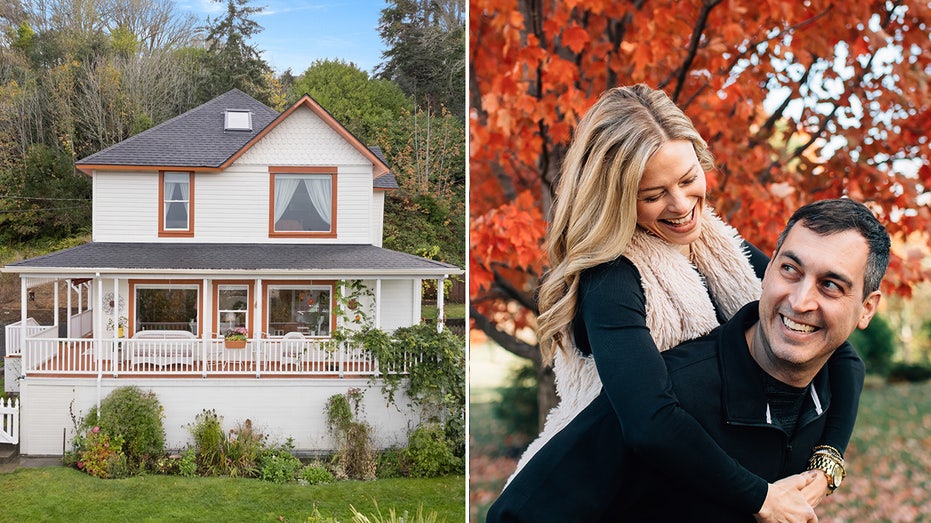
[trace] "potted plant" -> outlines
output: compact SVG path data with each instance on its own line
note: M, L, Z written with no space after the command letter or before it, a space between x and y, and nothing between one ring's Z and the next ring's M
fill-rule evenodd
M248 338L248 331L244 326L228 329L225 335L225 347L229 349L240 349L245 348L246 342Z

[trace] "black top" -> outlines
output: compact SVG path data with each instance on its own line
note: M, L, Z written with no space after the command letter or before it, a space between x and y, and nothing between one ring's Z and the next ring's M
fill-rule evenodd
M622 257L582 272L579 290L579 309L573 326L576 344L582 352L593 354L605 392L618 418L626 442L636 454L649 457L658 467L672 467L683 472L689 486L719 502L731 505L743 513L752 514L761 508L767 492L767 481L743 468L717 444L689 413L682 409L670 386L667 369L646 324L645 300L638 269L627 259ZM852 346L846 343L829 361L838 403L829 415L824 434L819 443L832 446L844 452L853 429L865 368ZM762 276L769 258L748 244L749 258L758 276Z
M772 407L767 391L766 375L750 355L744 332L758 317L758 303L754 302L741 309L732 320L703 338L684 344L663 353L674 390L683 408L693 415L730 456L764 479L771 482L804 470L812 447L818 443L825 426L825 420L840 397L831 395L830 382L834 377L829 368L821 369L809 387L805 387L795 414L798 422L790 435L773 420L767 419L767 406ZM682 521L749 522L755 521L751 514L734 510L689 487L688 474L684 469L672 474L663 473L651 463L637 457L633 459L642 485L640 493L624 492L616 500L622 502L607 514L624 514L623 521L677 522ZM623 500L636 497L633 505ZM611 522L620 520L610 516Z

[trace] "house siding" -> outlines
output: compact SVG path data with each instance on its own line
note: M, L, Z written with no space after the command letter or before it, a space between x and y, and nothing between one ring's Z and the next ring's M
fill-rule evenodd
M420 280L395 280L382 280L381 328L389 331L397 328L416 324L420 322Z
M351 387L365 390L363 404L364 420L376 428L374 436L376 448L385 448L406 443L409 428L419 424L420 416L408 407L410 400L404 393L396 394L396 405L387 405L378 385L372 386L368 379L267 379L263 380L185 379L104 379L100 386L100 397L104 398L116 387L131 385L154 392L163 406L167 449L181 449L193 443L186 427L205 409L215 409L227 431L248 418L256 429L269 436L271 442L283 442L289 437L294 438L295 450L306 452L323 452L335 450L335 445L327 431L324 409L328 398L336 394L345 394ZM84 416L97 402L97 380L44 379L26 379L23 385L23 398L20 453L32 456L61 456L63 439L67 449L74 435L69 404L77 417Z
M384 198L373 190L372 163L308 109L300 108L247 151L223 172L196 172L194 183L194 235L188 238L158 237L158 172L96 172L94 178L94 240L104 242L185 242L308 243L381 244L381 216ZM337 167L337 238L269 238L270 188L269 166L285 166L289 165Z
M373 191L371 207L371 232L372 244L381 248L383 243L384 210L385 196L386 190Z
M93 206L93 241L105 242L126 241L159 241L158 234L158 172L101 172L94 173L93 184L94 199ZM178 239L162 239L166 241L175 241Z

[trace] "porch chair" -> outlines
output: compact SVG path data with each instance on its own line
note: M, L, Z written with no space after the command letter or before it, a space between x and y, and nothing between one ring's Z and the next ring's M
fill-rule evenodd
M282 366L287 365L296 365L300 366L304 350L304 343L306 339L302 333L295 331L285 333L281 340L281 349L280 362Z

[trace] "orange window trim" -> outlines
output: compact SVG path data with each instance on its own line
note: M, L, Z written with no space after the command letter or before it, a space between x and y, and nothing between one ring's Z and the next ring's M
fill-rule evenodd
M165 229L165 205L164 182L165 173L169 171L164 170L160 170L159 175L158 200L159 204L158 213L158 237L194 237L194 172L190 171L170 171L171 172L185 172L189 174L189 201L188 230Z
M337 168L322 166L269 166L270 180L269 203L269 238L337 238ZM274 202L275 188L275 178L277 174L329 174L331 178L331 226L330 231L276 231L274 218L275 212Z
M270 286L328 286L330 289L330 308L331 312L330 335L332 336L333 331L336 327L335 302L334 304L336 280L268 280L262 282L262 310L263 314L262 323L263 327L267 332L269 329L269 321L268 317L269 301L268 294Z
M198 314L197 321L199 333L195 333L199 336L203 333L203 311L204 301L202 280L148 279L128 279L129 295L128 337L132 337L135 333L135 305L136 295L135 293L137 285L183 285L192 286L196 285L198 289Z
M212 331L218 338L223 336L219 329L219 287L226 285L248 286L249 302L247 306L247 328L250 334L249 338L258 337L257 333L252 333L254 314L254 280L213 280L213 290L212 294L213 298L213 320Z

